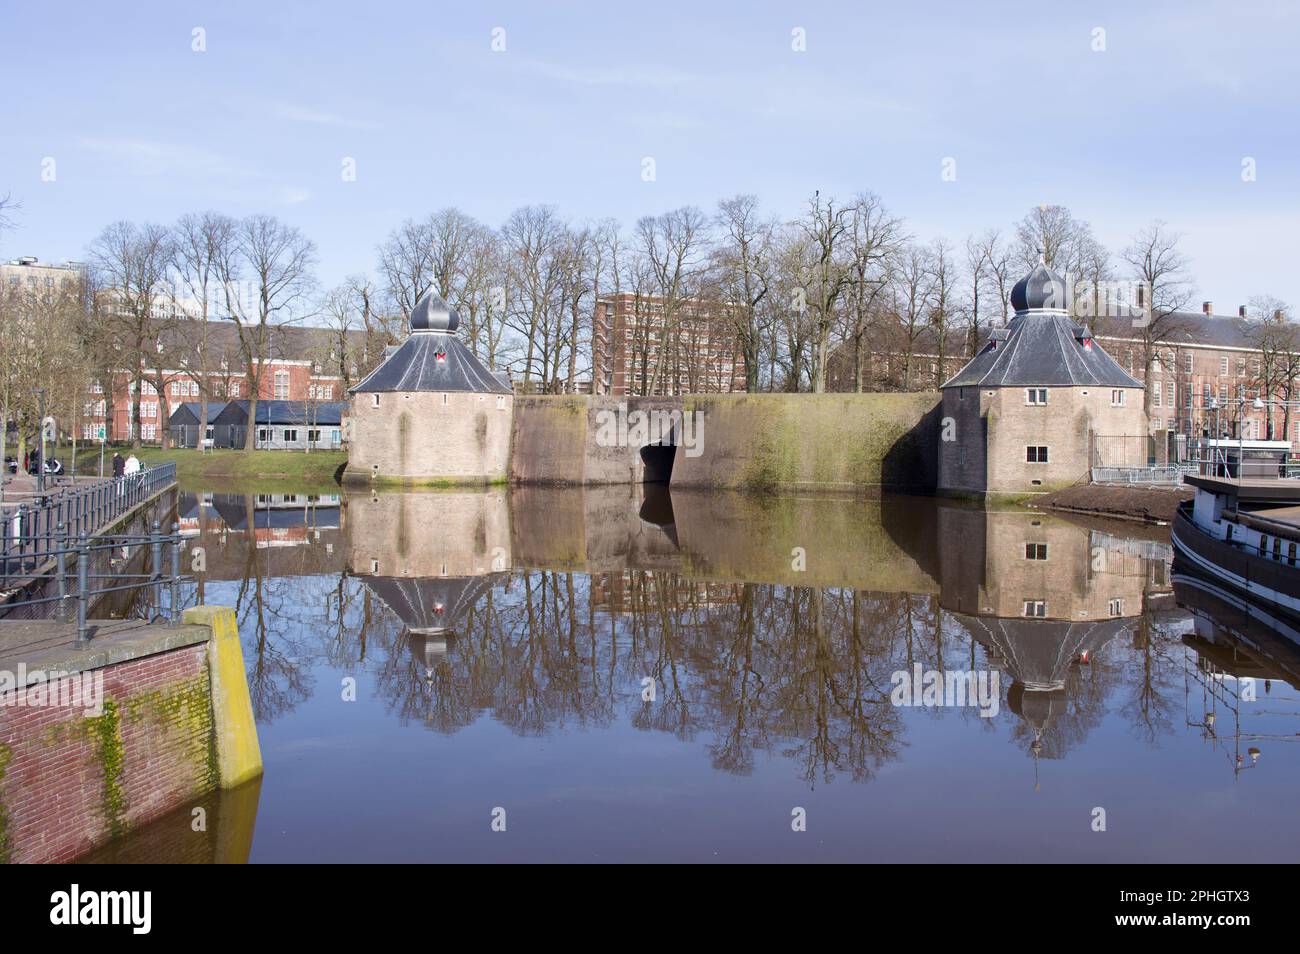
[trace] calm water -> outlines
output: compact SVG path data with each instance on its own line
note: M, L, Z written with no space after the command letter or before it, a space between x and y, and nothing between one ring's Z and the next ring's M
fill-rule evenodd
M212 835L209 858L241 854L251 825L250 861L691 860L1013 861L1018 860L1295 860L1300 840L1293 801L1300 788L1300 655L1290 643L1237 631L1218 605L1172 578L1167 531L1074 521L1017 508L998 512L902 496L873 501L750 498L619 489L257 497L213 491L182 495L182 528L207 559L199 586L206 602L236 606L265 763L261 785L211 800L230 835ZM921 670L997 672L997 714L986 718L971 706L901 707L891 703L894 672ZM111 846L97 858L171 857L174 831L189 831L187 809ZM1106 809L1106 832L1091 830L1095 807ZM491 830L494 809L505 809L506 832ZM806 812L806 832L792 831L794 809Z

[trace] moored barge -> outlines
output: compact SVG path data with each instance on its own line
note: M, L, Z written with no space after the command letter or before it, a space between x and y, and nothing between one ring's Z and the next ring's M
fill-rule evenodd
M1300 620L1300 480L1278 479L1241 480L1189 475L1183 479L1197 491L1193 499L1180 505L1173 524L1172 538L1177 560L1237 592Z

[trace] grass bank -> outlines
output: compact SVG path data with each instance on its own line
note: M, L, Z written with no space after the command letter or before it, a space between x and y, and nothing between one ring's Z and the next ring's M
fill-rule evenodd
M198 486L211 481L237 481L241 483L275 485L292 484L296 487L338 486L337 476L346 463L347 455L344 451L317 450L312 452L269 450L250 451L219 449L204 453L194 449L163 449L145 446L134 453L147 467L168 461L176 462L178 479L183 486ZM98 472L100 457L99 446L78 449L78 474L93 474ZM104 465L108 471L114 449L126 457L130 448L105 448ZM58 455L67 464L70 457L69 449L63 448Z

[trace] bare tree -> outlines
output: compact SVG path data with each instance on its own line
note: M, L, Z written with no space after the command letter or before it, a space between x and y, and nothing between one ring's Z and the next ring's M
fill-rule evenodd
M930 294L928 314L928 322L933 338L937 358L934 374L934 388L938 388L946 378L945 367L955 310L956 269L953 262L951 246L945 240L937 239L929 246Z
M551 360L553 343L558 336L558 323L562 317L561 290L563 286L563 250L568 229L551 206L527 206L513 212L502 228L502 235L509 254L509 300L507 304L510 324L524 339L523 379L527 388L536 374L544 388L550 387L547 378Z
M678 323L687 304L698 295L708 248L705 216L698 208L687 206L654 217L644 217L638 221L636 229L642 259L648 270L660 314L659 339L654 370L645 393L656 394L662 382L669 353L669 342L677 335Z
M1249 304L1251 318L1238 320L1238 326L1243 338L1259 355L1257 363L1258 372L1251 375L1251 384L1260 398L1271 403L1266 405L1266 439L1275 440L1273 399L1280 398L1283 402L1283 440L1290 430L1291 412L1290 402L1296 386L1296 375L1300 368L1300 330L1292 319L1289 305L1271 294L1251 297Z
M155 307L167 297L166 284L167 272L172 260L170 231L163 226L152 224L140 226L124 220L107 227L89 248L90 263L96 274L96 285L105 302L105 328L111 335L121 358L127 365L133 395L130 426L132 446L138 448L141 442L140 410L147 370L157 364L158 342L169 318L169 309Z
M228 315L236 324L242 362L249 389L249 410L245 450L255 449L257 410L265 367L270 357L275 330L303 316L299 313L312 289L316 253L314 244L297 229L269 215L254 215L238 222L232 232L233 240L220 250L217 259L217 273L221 281Z
M745 370L746 390L754 393L759 387L759 352L761 343L757 309L769 291L772 250L773 222L759 217L757 196L738 195L719 202L716 223L723 235L715 250L715 272L721 292L720 297L727 305L726 312L733 324Z
M183 215L172 230L172 267L178 278L177 284L192 305L180 318L180 344L186 355L185 362L198 386L200 407L198 442L206 437L209 399L219 396L214 393L213 366L219 358L212 353L210 332L214 311L223 304L220 292L217 265L221 250L231 243L234 223L229 217L210 212Z
M1170 231L1163 222L1155 221L1140 229L1121 255L1138 284L1145 301L1139 303L1140 314L1132 321L1140 339L1144 384L1144 409L1149 416L1152 406L1151 372L1158 345L1186 326L1179 313L1191 297L1193 290L1187 276L1188 260L1178 247L1182 235Z

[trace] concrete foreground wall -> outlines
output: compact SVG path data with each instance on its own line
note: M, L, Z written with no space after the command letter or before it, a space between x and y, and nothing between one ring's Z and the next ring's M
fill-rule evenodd
M588 485L640 483L645 478L646 464L634 419L614 444L607 441L610 422L653 411L691 416L677 436L671 483L674 488L720 488L769 491L853 492L874 488L931 490L936 484L940 398L936 392L898 394L762 394L690 395L674 398L616 398L592 396L522 397L515 402L510 475L513 484ZM695 446L681 444L688 437Z

